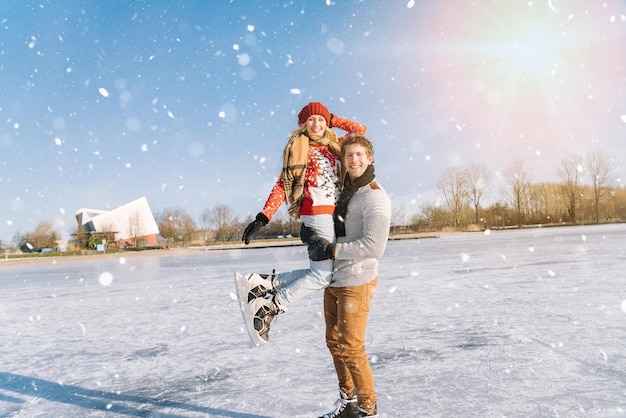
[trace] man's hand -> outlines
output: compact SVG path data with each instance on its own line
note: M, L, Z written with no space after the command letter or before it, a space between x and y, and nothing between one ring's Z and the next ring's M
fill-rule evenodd
M308 251L310 260L315 261L320 261L330 259L334 259L335 244L330 242L325 239L320 237L316 233L310 237L308 247Z
M257 213L255 221L251 222L245 229L242 236L242 242L243 240L247 246L251 238L256 232L269 223L267 216L262 213Z

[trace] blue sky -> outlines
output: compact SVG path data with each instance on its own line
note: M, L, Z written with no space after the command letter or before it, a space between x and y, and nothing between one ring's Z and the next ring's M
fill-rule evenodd
M296 127L296 113L310 100L324 102L333 113L364 123L376 147L376 168L379 179L391 195L395 210L418 214L422 204L437 201L436 180L448 166L485 162L496 174L517 158L533 165L537 180L554 180L557 165L565 157L598 149L612 152L618 182L623 174L626 122L624 57L626 53L626 4L622 1L424 1L284 1L280 2L226 1L4 1L0 6L0 162L0 240L9 243L17 231L30 232L41 220L52 220L66 239L75 228L74 214L78 208L112 209L144 195L154 211L181 206L198 221L203 210L225 203L241 218L258 213L279 171L281 154L288 133Z

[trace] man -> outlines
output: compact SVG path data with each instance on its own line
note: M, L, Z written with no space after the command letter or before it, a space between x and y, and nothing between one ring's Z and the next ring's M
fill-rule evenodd
M389 235L391 212L390 199L375 179L373 163L373 147L370 141L360 135L351 135L342 144L342 159L347 175L335 212L336 243L332 243L316 235L311 236L308 249L310 260L334 259L334 269L332 282L324 291L324 309L326 328L326 342L333 359L341 396L336 403L336 409L320 418L340 418L377 417L377 401L373 376L365 350L365 338L370 302L374 294L378 278L378 257L383 255Z

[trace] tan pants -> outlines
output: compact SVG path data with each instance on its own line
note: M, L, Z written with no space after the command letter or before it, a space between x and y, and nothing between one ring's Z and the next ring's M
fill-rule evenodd
M369 412L373 411L376 404L376 396L372 371L366 354L365 343L365 337L370 305L371 300L374 295L377 283L377 277L366 285L351 287L327 287L324 292L324 306L326 329L326 343L332 356L339 383L339 388L349 396L357 395L359 407Z

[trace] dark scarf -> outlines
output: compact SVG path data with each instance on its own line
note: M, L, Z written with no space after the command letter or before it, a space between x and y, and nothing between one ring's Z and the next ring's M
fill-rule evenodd
M346 236L345 229L345 219L347 212L349 202L358 189L368 184L374 180L375 176L373 165L369 165L364 172L359 178L352 180L349 175L346 175L343 189L340 194L334 214L334 219L335 233L337 237L341 237Z

